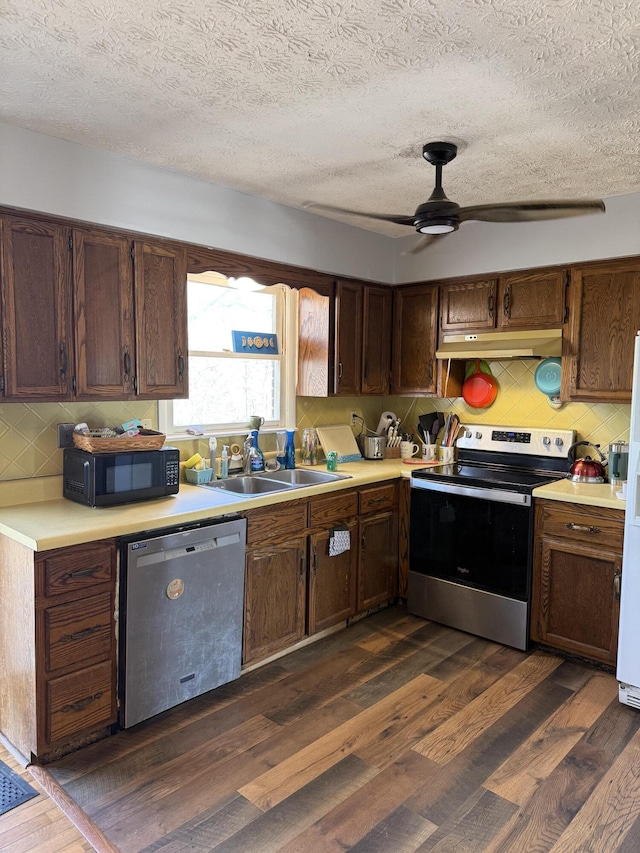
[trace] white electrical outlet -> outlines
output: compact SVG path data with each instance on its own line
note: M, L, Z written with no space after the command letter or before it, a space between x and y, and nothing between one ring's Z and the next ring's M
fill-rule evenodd
M357 425L359 419L359 415L355 412L351 412L351 424L353 425Z
M151 419L146 418L148 419L141 419L141 424L144 429L152 429L152 423Z

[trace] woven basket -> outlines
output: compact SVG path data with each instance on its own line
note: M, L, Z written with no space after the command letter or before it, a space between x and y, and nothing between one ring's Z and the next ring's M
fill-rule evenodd
M125 437L107 438L73 433L74 445L78 448L91 453L120 452L125 452L162 449L166 438L165 434L149 430L144 430L134 437Z

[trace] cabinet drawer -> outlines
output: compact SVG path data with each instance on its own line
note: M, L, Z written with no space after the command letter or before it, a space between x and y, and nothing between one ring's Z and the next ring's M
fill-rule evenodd
M246 513L247 525L247 546L253 547L261 545L265 542L292 538L305 532L307 525L307 506L306 501L297 501L291 503L279 504Z
M546 537L559 538L586 545L604 546L622 552L624 523L621 512L613 509L586 507L581 505L542 501L538 507L538 531Z
M84 589L101 582L111 581L114 575L115 557L115 544L110 540L46 552L40 557L36 557L37 575L37 595L48 597Z
M51 680L47 685L47 731L48 741L52 743L93 728L97 729L115 721L115 698L112 661L106 661L67 676Z
M105 659L111 655L113 631L112 598L109 591L94 596L49 608L44 611L44 625L46 669L49 672L98 657Z
M393 507L396 502L396 487L394 482L371 488L361 490L359 494L359 515L365 515L381 511Z
M322 497L310 499L310 526L313 527L330 525L334 523L339 523L358 515L358 494L356 490L350 490L335 493Z

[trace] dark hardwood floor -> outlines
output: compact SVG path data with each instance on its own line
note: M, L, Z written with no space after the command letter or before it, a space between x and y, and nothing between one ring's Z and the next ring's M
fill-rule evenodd
M640 713L618 704L615 677L600 670L540 651L524 653L409 616L401 607L394 607L245 675L237 681L36 772L65 809L65 795L83 811L67 808L72 820L87 819L95 848L124 853L269 853L342 853L384 853L501 851L571 853L640 852Z

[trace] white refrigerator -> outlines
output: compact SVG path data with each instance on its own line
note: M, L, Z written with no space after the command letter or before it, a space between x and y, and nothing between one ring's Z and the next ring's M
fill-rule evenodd
M640 710L640 331L635 340L628 469L620 610L619 640L617 664L617 678L619 682L619 700L623 703Z

